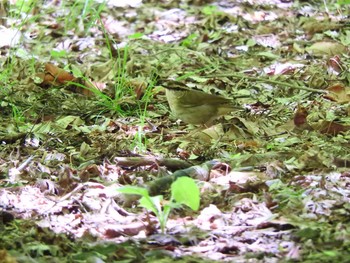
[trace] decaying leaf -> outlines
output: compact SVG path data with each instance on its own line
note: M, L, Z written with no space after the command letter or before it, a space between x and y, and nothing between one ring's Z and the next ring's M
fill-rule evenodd
M43 80L42 85L50 85L59 86L64 84L75 79L75 77L71 74L63 69L60 68L51 63L46 63L45 66L45 71ZM40 73L39 77L43 77L42 73L41 75Z
M305 124L306 124L307 120L308 113L305 107L298 105L297 111L296 112L294 116L294 122L295 126L299 127Z
M341 44L336 42L332 42L320 41L322 42L317 42L312 45L311 46L306 48L307 51L311 53L315 56L321 57L325 55L327 56L331 56L344 54L348 52L348 48Z
M340 83L337 83L327 88L327 89L329 92L326 96L325 94L325 98L341 103L346 103L350 102L350 87L344 85Z
M349 131L350 130L350 126L339 123L337 123L333 121L324 121L326 120L322 121L315 126L313 127L321 133L327 134L329 135L333 135L333 136L343 132Z

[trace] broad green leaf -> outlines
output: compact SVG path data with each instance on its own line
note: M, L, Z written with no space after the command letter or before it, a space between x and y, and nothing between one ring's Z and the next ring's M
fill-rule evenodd
M144 196L142 197L149 196L147 189L139 187L133 186L124 186L126 187L122 187L116 190L118 191L118 192L126 194L134 194Z
M172 197L176 202L184 204L188 206L193 210L197 210L199 209L200 199L200 194L199 189L195 182L192 178L186 177L180 177L171 185L171 189Z
M163 196L159 195L159 196L150 197L148 196L144 196L139 200L140 206L145 208L155 213L159 220L160 220L160 216L162 211L161 207L161 203L163 199Z
M65 129L69 126L73 126L71 127L78 126L84 124L84 122L80 117L76 116L69 115L64 117L63 117L57 120L56 123L59 126L64 129Z
M326 55L331 56L345 54L347 51L347 47L337 42L321 41L313 44L309 47L306 48L306 51L313 54L315 56L321 57L322 56Z

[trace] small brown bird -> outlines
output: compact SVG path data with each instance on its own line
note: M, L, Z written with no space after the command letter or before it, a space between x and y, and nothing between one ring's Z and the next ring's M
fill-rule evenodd
M175 117L180 119L185 122L189 124L203 124L208 126L217 118L224 115L229 113L238 108L232 104L232 100L216 95L209 94L204 92L195 90L191 90L180 87L165 87L166 91L166 96L171 110Z

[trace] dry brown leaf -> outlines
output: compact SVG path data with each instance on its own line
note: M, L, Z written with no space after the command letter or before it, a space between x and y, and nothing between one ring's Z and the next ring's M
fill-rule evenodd
M326 90L329 91L329 94L325 95L325 99L326 97L327 99L341 103L346 103L350 102L350 87L346 87L342 84L338 83L327 88Z
M46 73L51 75L54 79L54 83L55 82L59 84L64 84L70 81L72 81L76 78L73 75L63 69L60 68L51 63L46 63L45 65L45 69Z
M329 72L334 72L339 74L340 73L344 70L343 67L342 62L340 56L337 55L332 57L327 61L328 71Z
M299 127L307 123L307 119L308 113L305 107L298 105L297 110L294 116L294 122L295 126Z
M45 66L45 72L43 73L41 72L36 74L36 77L40 78L42 81L39 85L39 86L43 87L52 86L50 85L56 86L60 86L67 83L67 82L75 80L75 78L73 75L66 71L50 63L46 63Z
M336 135L342 132L346 132L346 131L350 130L350 126L346 126L332 121L323 121L315 127L313 127L318 129L315 129L322 133L330 135Z

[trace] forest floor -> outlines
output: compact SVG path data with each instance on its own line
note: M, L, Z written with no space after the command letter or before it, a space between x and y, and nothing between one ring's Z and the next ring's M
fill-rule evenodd
M350 254L350 131L349 45L350 41L349 4L344 1L276 1L255 0L109 1L22 1L1 1L0 8L0 61L1 65L0 80L0 262L218 262L349 262ZM212 125L191 125L176 119L169 108L165 94L165 87L194 89L231 99L237 110L217 118Z

